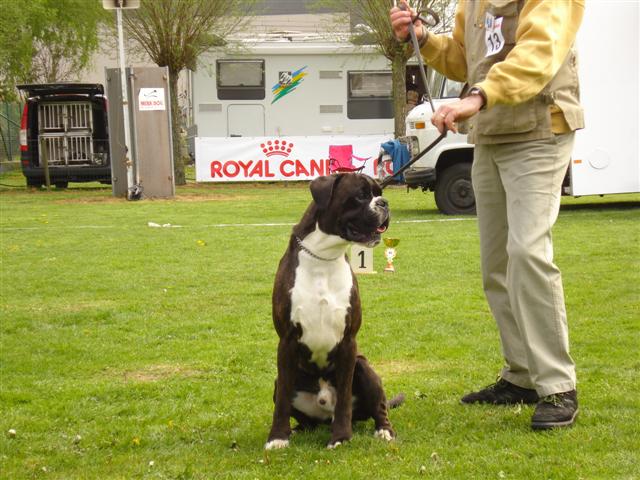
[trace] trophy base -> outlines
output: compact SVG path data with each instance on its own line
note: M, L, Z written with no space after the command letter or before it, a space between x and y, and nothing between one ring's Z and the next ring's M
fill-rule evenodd
M392 266L388 266L384 268L384 272L387 273L395 273L395 268Z

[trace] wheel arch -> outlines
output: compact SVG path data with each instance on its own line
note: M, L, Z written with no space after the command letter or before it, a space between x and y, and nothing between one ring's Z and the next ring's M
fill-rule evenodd
M439 175L445 170L451 166L458 163L473 163L473 147L469 145L470 146L450 148L441 152L436 163L436 174Z

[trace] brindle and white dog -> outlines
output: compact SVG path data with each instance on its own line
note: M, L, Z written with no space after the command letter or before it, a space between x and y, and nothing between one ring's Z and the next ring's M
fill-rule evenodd
M368 176L359 174L339 174L316 178L310 186L313 199L300 222L293 228L288 247L280 262L275 280L272 302L273 322L279 337L273 422L265 448L270 449L287 447L291 433L290 420L295 404L299 406L305 391L295 389L302 375L330 379L335 390L331 439L327 447L333 448L352 437L352 393L357 356L356 336L361 324L361 308L357 282L346 257L347 248L354 242L371 247L379 244L381 235L389 226L388 201L383 198L380 186ZM371 383L378 407L373 413L377 436L389 440L396 436L387 417L387 406L379 379L377 388L374 378L367 374L363 377L366 384Z

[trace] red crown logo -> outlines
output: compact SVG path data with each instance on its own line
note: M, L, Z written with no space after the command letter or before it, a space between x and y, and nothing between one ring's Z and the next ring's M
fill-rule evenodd
M273 141L270 140L260 145L264 154L268 157L275 155L279 155L281 156L288 157L291 152L294 145L293 143L284 141L277 140Z

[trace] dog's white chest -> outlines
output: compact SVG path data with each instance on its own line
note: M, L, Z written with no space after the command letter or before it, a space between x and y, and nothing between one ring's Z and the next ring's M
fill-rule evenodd
M321 262L299 255L299 264L296 270L294 287L291 291L291 321L301 326L302 334L300 341L306 345L311 351L311 361L315 363L320 367L325 367L328 363L327 357L329 352L342 340L346 324L346 316L350 307L350 299L353 283L351 270L344 258L329 262Z

